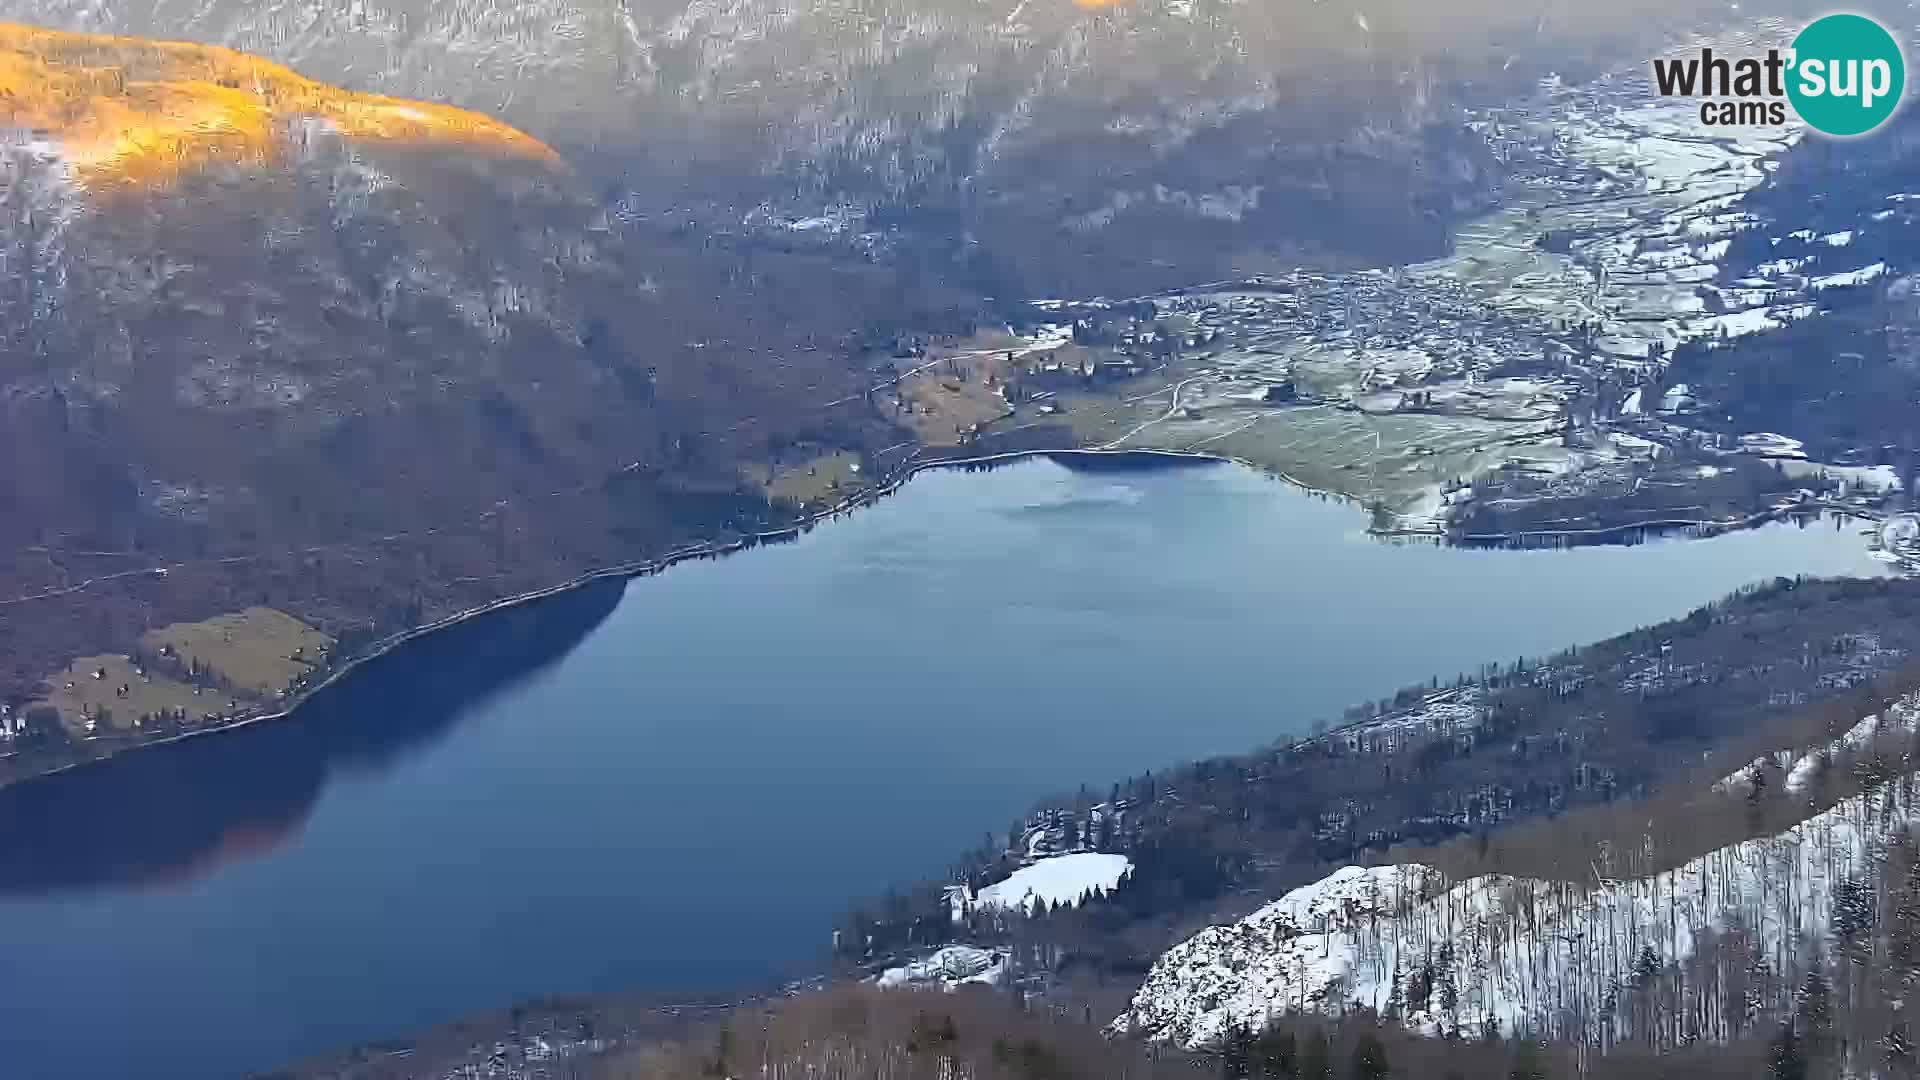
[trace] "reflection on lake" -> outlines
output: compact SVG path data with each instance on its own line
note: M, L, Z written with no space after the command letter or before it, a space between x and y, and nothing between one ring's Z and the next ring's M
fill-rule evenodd
M266 855L295 837L329 782L355 774L374 775L449 733L457 717L559 660L613 612L623 591L621 583L608 581L452 628L370 663L314 697L292 718L136 752L43 781L0 789L0 822L40 822L49 827L9 831L0 848L0 894L28 894L142 885L181 886L229 861Z
M1039 459L989 472L927 473L875 508L737 558L687 564L627 587L611 582L468 624L381 661L317 698L294 719L131 755L0 795L0 1057L17 1076L217 1078L549 992L714 987L810 971L846 901L931 873L1044 794L1266 742L1405 684L1594 639L1681 613L1742 584L1779 574L1877 573L1853 527L1781 525L1706 541L1570 551L1494 552L1377 544L1363 537L1364 515L1235 467L1080 471Z

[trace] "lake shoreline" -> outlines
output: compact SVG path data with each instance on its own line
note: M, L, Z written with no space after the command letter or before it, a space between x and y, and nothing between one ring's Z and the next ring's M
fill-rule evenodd
M790 526L749 534L727 542L710 541L674 549L661 556L601 567L556 584L497 599L388 636L339 664L327 677L289 697L274 710L158 738L133 742L105 753L0 780L0 789L44 780L120 758L127 754L238 731L290 718L319 693L333 687L368 664L394 654L406 646L480 618L575 591L613 579L627 581L654 576L687 561L733 555L766 544L792 541L819 524L868 506L893 493L921 472L936 469L1009 464L1038 457L1170 458L1192 463L1235 463L1254 468L1258 466L1217 455L1161 450L1021 449L967 457L911 457L881 483L800 518Z
M790 542L818 525L872 505L895 492L924 471L952 468L995 467L1038 458L1112 460L1124 469L1129 458L1141 465L1235 465L1278 479L1299 490L1359 506L1359 498L1311 485L1281 470L1241 457L1200 451L1147 448L1016 448L966 456L925 456L931 448L921 447L881 482L798 519L790 526L748 534L729 541L708 541L672 550L663 555L595 569L559 583L494 600L383 638L341 664L320 681L299 691L272 711L239 718L229 722L129 744L109 752L0 780L0 788L40 781L120 758L125 754L238 731L292 717L315 696L367 666L421 640L477 619L616 579L628 581L656 575L687 561L737 554L767 544ZM1382 529L1367 524L1366 534L1382 541L1422 541L1447 546L1510 550L1604 545L1612 538L1641 529L1662 534L1697 528L1701 539L1763 526L1807 509L1857 515L1853 508L1824 505L1817 507L1775 507L1732 522L1674 521L1639 522L1584 530L1556 530L1450 536L1441 529ZM1561 543L1539 542L1552 536Z
M1601 640L1777 576L1870 573L1854 530L1765 528L1712 544L1489 557L1430 544L1376 545L1352 509L1254 471L1183 456L1001 454L1002 445L926 451L919 466L960 465L899 489L897 501L738 563L689 565L642 588L606 581L431 633L301 704L291 723L266 725L7 793L20 833L0 856L1 902L14 928L0 946L20 978L18 1052L52 1062L81 1032L88 984L124 986L99 1007L193 1075L228 1075L371 1040L392 1040L547 994L635 994L676 1005L691 991L778 993L786 981L833 970L823 957L851 902L945 875L984 833L1059 793L1306 736L1316 718L1341 722L1356 701L1566 642ZM250 995L262 948L302 987L298 999ZM232 1014L250 1030L217 1046L197 1045L192 1016ZM102 1077L132 1073L125 1043L78 1050ZM749 539L719 531L657 547L685 558ZM154 1003L182 963L201 963L209 978ZM928 689L985 681L998 693L990 704ZM369 964L392 972L379 988L359 984ZM797 511L746 531L783 534ZM593 1014L594 1038L616 1029Z

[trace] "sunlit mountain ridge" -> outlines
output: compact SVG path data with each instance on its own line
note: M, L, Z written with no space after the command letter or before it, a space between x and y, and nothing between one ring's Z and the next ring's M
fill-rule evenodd
M309 125L320 124L349 139L450 146L559 164L557 156L543 143L487 116L449 106L350 92L304 77L278 64L221 47L53 31L0 22L0 128L23 132L35 147L69 165L74 180L90 187L171 183L212 163L266 165L280 158Z

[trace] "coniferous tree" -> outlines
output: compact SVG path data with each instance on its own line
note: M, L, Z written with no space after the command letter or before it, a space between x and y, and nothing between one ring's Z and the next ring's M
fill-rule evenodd
M1831 996L1831 983L1816 965L1808 973L1799 992L1795 1020L1800 1033L1802 1057L1812 1066L1824 1064L1835 1052L1835 1020Z
M1526 1040L1516 1044L1508 1076L1510 1080L1547 1080L1547 1070L1534 1043Z
M1293 1080L1298 1076L1300 1063L1297 1039L1293 1033L1280 1031L1276 1028L1269 1028L1255 1042L1254 1055L1257 1075L1266 1080Z
M1780 1031L1773 1042L1769 1056L1769 1080L1808 1080L1808 1069L1800 1039L1792 1022L1782 1023Z
M703 1070L706 1075L718 1077L728 1076L729 1072L729 1062L733 1047L733 1035L730 1025L723 1024L718 1033L713 1057Z
M1228 1032L1221 1051L1221 1075L1228 1080L1247 1080L1251 1075L1252 1050L1255 1036L1244 1025L1236 1024Z
M1920 1059L1906 1021L1895 1021L1882 1041L1882 1047L1890 1076L1903 1080L1920 1075Z
M1350 1075L1355 1080L1385 1080L1390 1074L1385 1047L1377 1036L1369 1033L1360 1038L1353 1053Z
M1457 1011L1459 1002L1457 984L1454 973L1454 952L1451 940L1442 943L1438 961L1438 985L1441 1009L1447 1014L1450 1024Z
M1896 837L1894 857L1889 860L1891 866L1903 866L1907 869L1892 892L1890 924L1888 928L1888 952L1891 969L1888 974L1896 991L1904 991L1920 970L1920 851L1915 851L1911 839L1903 835Z
M1636 987L1647 987L1659 975L1661 968L1660 959L1650 944L1643 946L1635 962L1634 973L1634 980Z
M1332 1080L1333 1074L1332 1053L1328 1038L1324 1032L1317 1031L1307 1037L1306 1044L1298 1074L1301 1080Z
M1842 953L1855 964L1861 962L1860 950L1864 933L1873 928L1876 918L1874 894L1868 882L1858 879L1847 879L1838 884L1833 900L1832 931Z

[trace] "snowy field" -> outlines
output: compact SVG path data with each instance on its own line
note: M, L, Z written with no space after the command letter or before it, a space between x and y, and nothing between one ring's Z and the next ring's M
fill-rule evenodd
M969 906L975 909L997 908L1030 912L1040 900L1050 908L1063 904L1074 905L1089 891L1100 893L1111 891L1131 868L1130 860L1124 855L1083 852L1048 857L1018 870L1005 880L981 889L977 897L967 896L964 889L955 889L951 893L955 919L962 917Z

